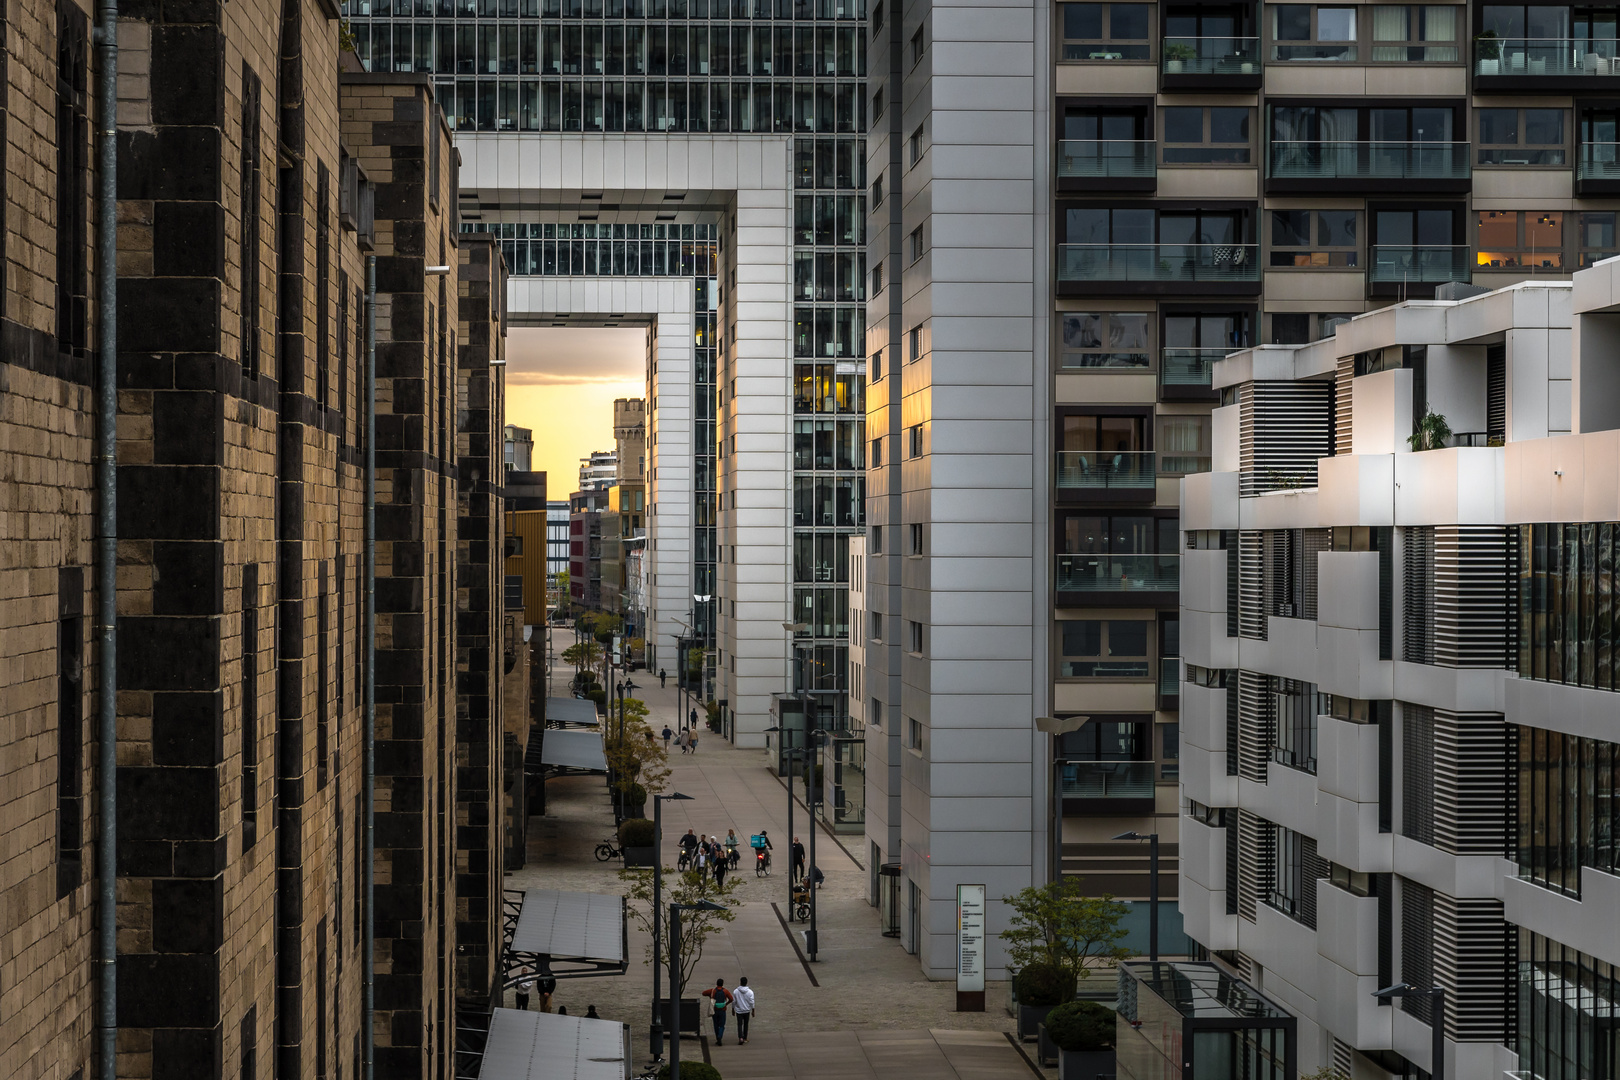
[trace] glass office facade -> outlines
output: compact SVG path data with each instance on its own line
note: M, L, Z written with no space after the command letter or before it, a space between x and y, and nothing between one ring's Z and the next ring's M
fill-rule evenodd
M1522 928L1517 931L1517 1050L1520 1070L1541 1080L1583 1080L1620 1075L1620 1034L1616 1027L1616 1002L1620 997L1620 980L1614 966Z
M1611 690L1620 689L1620 672L1616 672L1614 582L1616 539L1620 524L1591 522L1575 524L1532 524L1519 526L1516 559L1519 607L1518 614L1517 671L1520 677Z

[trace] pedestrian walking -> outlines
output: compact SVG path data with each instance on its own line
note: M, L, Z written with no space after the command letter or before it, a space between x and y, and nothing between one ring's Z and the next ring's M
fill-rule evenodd
M714 860L714 877L716 888L723 888L724 878L730 868L728 860L725 856L717 856Z
M694 860L694 865L700 874L703 874L706 870L708 851L707 837L704 837L700 842L696 850Z
M790 850L791 854L791 869L792 877L796 881L803 877L805 872L805 847L796 835L792 842Z
M688 749L689 753L695 754L698 746L698 736L695 728L688 732Z
M541 1012L552 1012L553 997L557 984L556 978L552 976L544 976L537 980L537 988L540 994ZM565 1009L559 1008L559 1012L566 1013Z
M525 979L519 982L515 994L515 1009L527 1011L529 1007L532 980Z
M726 1022L726 1008L731 1000L731 993L726 990L723 979L717 979L716 984L713 988L706 989L702 992L703 996L711 998L713 1025L716 1037L716 1046L723 1045L723 1038Z
M697 711L694 706L689 713L689 728L695 732L697 727L698 719Z
M667 755L673 736L673 732L666 722L662 732L662 737Z
M664 669L660 668L658 675L661 689L666 687L666 673Z
M601 1019L594 1004L589 1004L586 1016L589 1019Z
M737 988L732 991L732 1010L736 1020L736 1026L739 1046L747 1043L750 1022L755 1009L755 993L748 985L748 977L742 977Z

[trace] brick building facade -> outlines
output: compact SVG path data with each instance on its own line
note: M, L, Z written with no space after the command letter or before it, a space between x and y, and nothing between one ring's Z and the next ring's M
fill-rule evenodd
M456 235L456 150L425 79L343 73L336 8L319 0L127 0L121 5L118 157L118 1075L136 1077L356 1078L360 1070L362 792L365 257L378 258L376 1058L379 1077L450 1077L457 1004L488 1007L499 957L501 630L495 560L502 538L500 475L504 270L497 247ZM93 1076L95 843L94 349L93 64L89 7L25 0L5 12L3 263L0 374L0 801L9 840L0 864L0 1060L16 1078Z

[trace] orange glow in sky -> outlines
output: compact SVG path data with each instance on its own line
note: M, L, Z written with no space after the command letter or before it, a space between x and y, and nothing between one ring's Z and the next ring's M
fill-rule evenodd
M535 470L547 472L547 499L565 499L577 488L579 460L597 450L613 450L612 401L617 398L644 396L646 329L511 328L507 341L506 422L533 430Z

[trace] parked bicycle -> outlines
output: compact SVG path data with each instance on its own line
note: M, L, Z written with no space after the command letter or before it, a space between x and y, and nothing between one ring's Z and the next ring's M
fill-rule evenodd
M623 850L614 846L614 842L610 840L599 843L595 849L595 855L598 861L605 862L621 856Z

